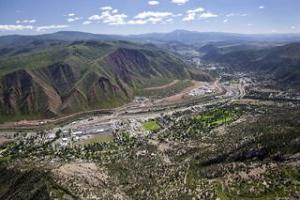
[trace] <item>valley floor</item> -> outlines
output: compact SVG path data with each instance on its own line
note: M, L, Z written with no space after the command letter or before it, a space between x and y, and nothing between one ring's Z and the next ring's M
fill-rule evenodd
M277 91L267 91L257 85L251 78L244 75L233 75L231 81L220 79L213 84L197 83L180 94L184 94L180 101L170 102L154 100L144 97L139 97L133 102L108 114L90 116L42 131L2 131L0 139L0 199L215 199L300 199L300 103L297 94L283 94Z

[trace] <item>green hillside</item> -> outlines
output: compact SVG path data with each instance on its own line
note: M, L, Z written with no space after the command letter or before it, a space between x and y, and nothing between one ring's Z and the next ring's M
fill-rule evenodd
M211 80L208 75L194 69L177 57L152 45L139 45L132 43L120 41L109 42L89 41L61 42L47 40L42 43L33 43L34 48L22 51L19 48L18 52L14 50L7 54L0 55L0 113L4 119L14 118L20 116L19 118L40 116L49 117L97 108L110 108L119 106L131 100L134 96L135 92L149 85L149 82L153 82L176 79L189 79L193 78L203 80Z

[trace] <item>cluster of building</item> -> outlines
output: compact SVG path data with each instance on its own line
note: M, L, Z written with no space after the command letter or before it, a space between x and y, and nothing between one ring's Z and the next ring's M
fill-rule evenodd
M58 142L60 146L67 146L71 144L73 142L75 142L88 139L94 135L101 134L112 134L113 130L116 128L115 123L108 123L102 124L92 125L89 127L84 127L86 126L80 127L70 127L72 124L73 126L78 122L72 122L70 125L62 129L56 128L50 131L47 136L49 140L53 140L59 133L59 139L56 141Z
M197 88L190 91L189 94L191 96L199 96L209 94L214 93L214 90L212 88L208 87L200 87L202 88Z
M116 130L120 132L127 132L132 136L140 135L145 133L144 129L140 128L142 127L142 124L140 120L134 119L130 119L126 120L120 121L116 123Z

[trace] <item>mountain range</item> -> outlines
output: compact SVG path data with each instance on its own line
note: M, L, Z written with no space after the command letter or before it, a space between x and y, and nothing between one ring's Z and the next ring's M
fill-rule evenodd
M260 75L264 74L265 77L269 77L273 79L278 85L287 88L300 88L300 42L295 42L282 45L277 45L265 47L249 46L240 46L218 47L212 45L208 45L201 48L201 50L204 54L201 59L206 61L220 63L224 64L232 70L237 71L251 72L255 72Z
M9 41L17 44L10 44L6 43L5 47L0 48L0 113L7 118L19 116L22 117L52 117L62 114L66 114L93 109L117 107L132 100L136 91L157 82L178 79L190 79L195 78L201 80L211 80L211 76L192 67L181 59L169 52L163 50L153 45L143 44L139 44L123 41L112 41L78 40L74 41L70 40L54 39L51 35L44 38L39 36L29 37L25 42L17 42L18 39Z
M50 34L26 36L18 35L0 36L0 112L1 118L9 119L50 117L93 109L117 107L133 99L137 91L160 82L165 82L176 79L195 79L207 81L212 80L211 76L192 66L178 52L183 49L190 49L201 54L201 59L210 62L224 63L231 66L234 70L251 71L271 74L280 82L287 86L300 86L299 68L300 58L300 34L249 35L226 33L204 33L178 30L170 33L158 33L126 36L97 34L78 32L59 32Z
M0 47L18 44L18 43L23 42L27 43L33 40L49 40L72 41L84 40L103 41L108 41L123 40L135 42L150 43L158 43L175 42L179 42L185 44L206 44L212 42L291 42L300 41L300 34L293 33L287 34L239 34L235 33L215 32L202 32L182 30L176 30L171 32L165 33L151 33L136 35L115 35L97 34L81 32L71 31L62 31L50 34L36 35L30 35L32 36L24 35L16 35L0 36Z

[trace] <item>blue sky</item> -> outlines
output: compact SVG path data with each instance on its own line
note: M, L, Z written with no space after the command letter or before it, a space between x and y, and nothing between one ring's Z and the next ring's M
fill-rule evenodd
M182 29L206 32L210 31L219 32L252 33L300 33L300 0L0 0L0 35L15 34L39 34L67 30L109 34L136 34L152 32L168 32L177 29Z

